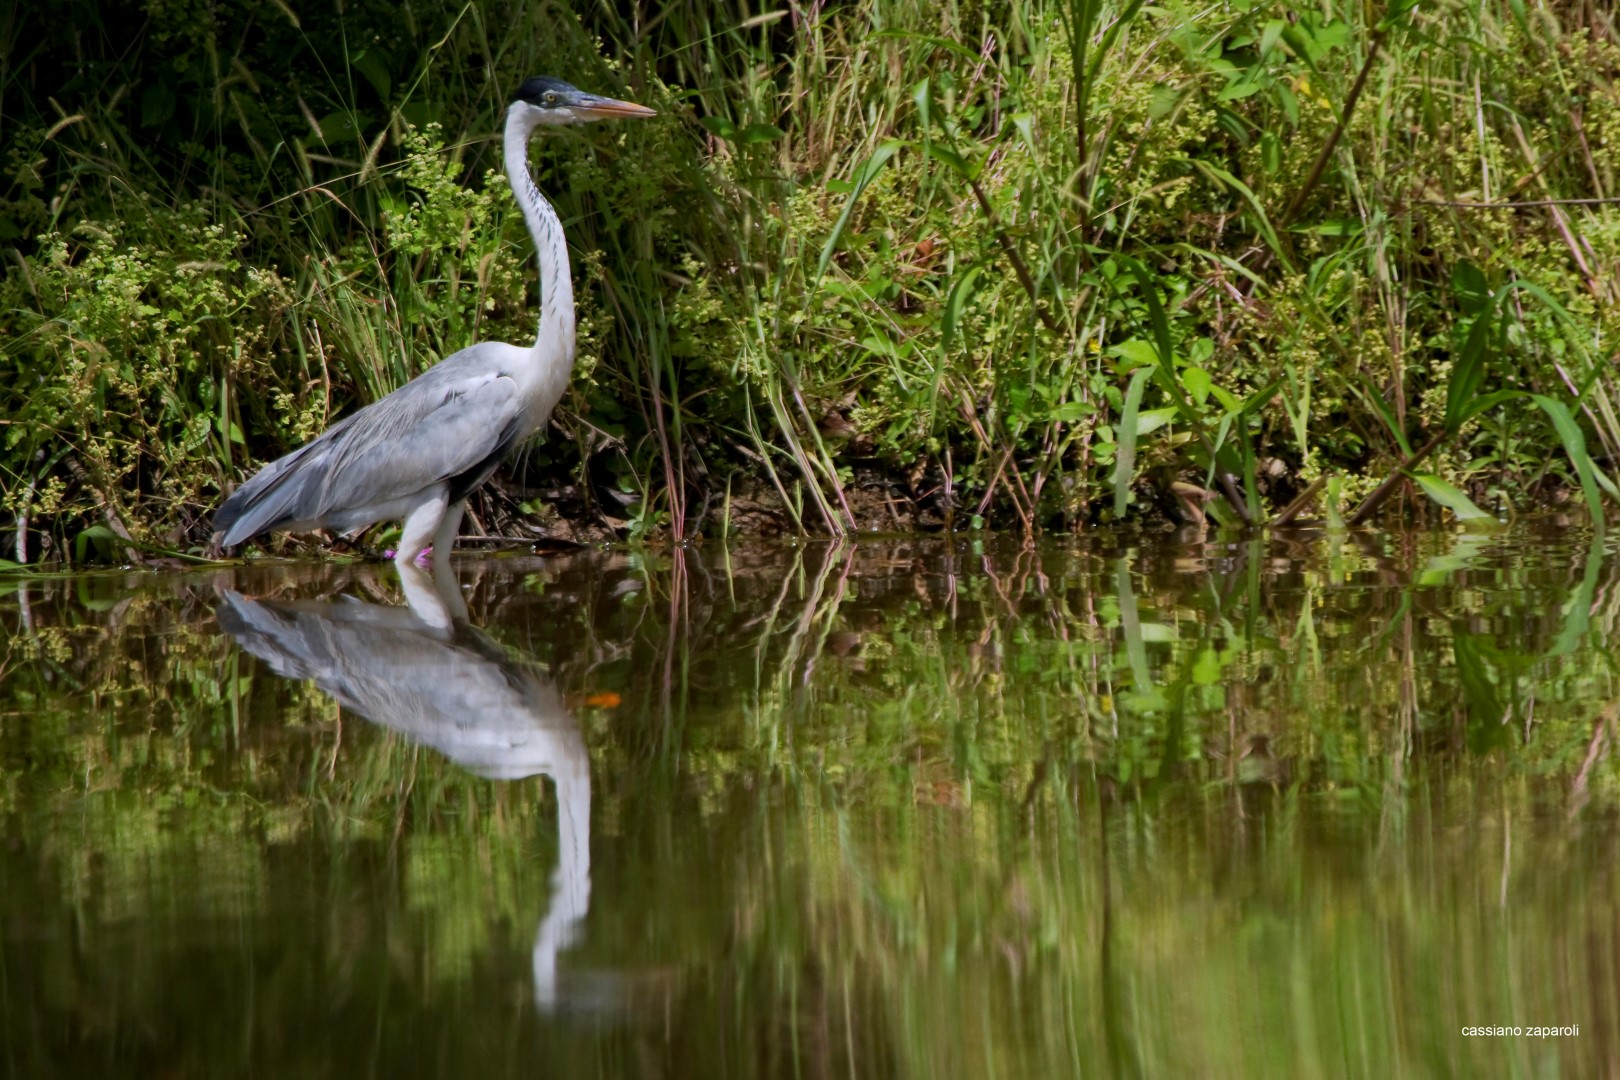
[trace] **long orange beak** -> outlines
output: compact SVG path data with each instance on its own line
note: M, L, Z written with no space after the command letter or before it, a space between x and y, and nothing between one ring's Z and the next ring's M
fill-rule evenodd
M655 110L630 102L587 94L582 94L569 105L576 115L592 119L623 119L644 118L657 115Z

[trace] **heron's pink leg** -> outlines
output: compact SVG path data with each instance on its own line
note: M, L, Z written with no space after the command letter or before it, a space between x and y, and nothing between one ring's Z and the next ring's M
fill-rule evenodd
M454 547L465 510L465 501L459 501L447 507L446 513L433 534L433 541L429 551L435 552L434 559L448 558Z
M399 545L393 558L397 565L403 566L414 561L427 547L444 518L446 507L446 493L441 489L436 495L428 498L404 517Z

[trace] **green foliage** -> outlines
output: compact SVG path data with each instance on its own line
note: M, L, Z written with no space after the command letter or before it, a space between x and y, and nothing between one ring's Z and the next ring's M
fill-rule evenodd
M0 290L0 363L7 378L0 476L5 504L68 549L72 535L112 514L144 543L195 544L223 487L470 341L532 335L535 270L490 137L514 81L540 70L654 105L659 120L544 138L535 169L570 230L581 311L581 368L552 438L513 467L528 487L573 480L628 500L611 512L638 536L717 528L702 512L734 484L772 490L802 527L835 532L873 523L851 493L874 485L921 524L952 520L954 507L999 523L1074 527L1131 514L1177 513L1172 484L1204 488L1216 520L1261 522L1322 476L1348 496L1408 473L1437 434L1425 470L1501 515L1559 491L1604 489L1620 449L1616 386L1603 349L1620 297L1605 270L1620 252L1615 146L1620 144L1620 47L1575 9L1401 6L1374 24L1361 8L1185 7L1065 0L959 5L923 0L866 0L785 16L769 4L657 5L657 16L631 23L609 8L481 2L321 9L81 4L24 13L0 73L10 119L0 138L0 233L9 268ZM1572 436L1528 394L1560 400L1590 452L1587 466L1562 464ZM1126 425L1126 390L1148 347L1156 373Z
M269 329L289 303L286 285L274 272L245 269L239 258L242 239L193 204L172 211L138 198L127 202L124 221L79 225L69 236L53 232L40 237L41 252L0 287L0 304L8 311L8 337L0 357L0 411L8 418L3 441L8 464L7 510L49 517L86 506L143 501L142 517L154 523L171 523L180 509L201 504L204 488L217 484L219 467L244 440L229 405L232 366L249 364L262 354ZM63 474L82 479L76 503L66 500Z

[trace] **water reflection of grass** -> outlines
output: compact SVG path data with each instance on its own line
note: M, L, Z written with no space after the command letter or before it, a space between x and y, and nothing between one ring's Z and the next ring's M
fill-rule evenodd
M1262 547L984 549L933 543L698 555L482 565L470 574L472 615L516 655L536 658L574 701L596 775L593 911L570 966L624 972L652 1016L571 1048L587 1062L649 1052L674 1070L718 1074L1431 1074L1597 1068L1616 1048L1613 708L1614 568L1560 544L1455 545L1430 536L1364 546ZM197 975L196 1010L247 1009L248 1043L271 1060L299 1060L280 1030L366 1016L388 1034L343 1051L349 1064L404 1068L430 1039L485 1040L482 1056L556 1049L510 995L555 861L550 786L536 780L496 786L336 709L316 688L277 679L222 641L207 619L211 594L202 578L177 592L149 581L92 608L69 586L34 585L26 624L8 607L1 805L15 839L0 885L31 912L28 932L8 931L7 979L57 991L8 997L6 1030L50 1031L67 1015L91 1031L181 1053L163 1034L192 949L236 974L234 990ZM1582 1039L1539 1045L1461 1040L1463 1023L1582 1023ZM364 591L386 600L391 578L359 569L349 581L241 580L249 591ZM268 955L308 946L312 955L278 962L279 992L261 986ZM507 1001L505 1026L485 1014L491 997ZM90 1016L112 994L123 1020ZM203 1039L197 1068L225 1051Z

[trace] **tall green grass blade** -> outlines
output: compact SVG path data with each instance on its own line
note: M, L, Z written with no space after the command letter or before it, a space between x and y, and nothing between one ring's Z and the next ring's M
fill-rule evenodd
M1453 291L1464 314L1471 317L1482 315L1491 304L1493 299L1484 273L1474 263L1463 259L1453 267L1452 274Z
M1347 525L1340 508L1343 479L1336 475L1329 478L1324 487L1322 500L1327 527L1334 532L1340 532L1346 529Z
M1118 438L1113 482L1115 519L1123 519L1127 509L1130 486L1134 476L1134 465L1138 432L1138 413L1147 382L1154 374L1153 369L1144 367L1134 371L1125 396L1117 434Z
M1176 383L1173 361L1174 353L1168 319L1158 296L1158 281L1145 265L1134 259L1122 259L1137 281L1140 288L1140 294L1147 310L1149 327L1156 349L1158 370L1166 390L1170 391Z
M1450 375L1444 424L1448 432L1456 432L1470 413L1470 409L1476 402L1479 388L1483 381L1489 350L1488 346L1494 322L1494 302L1487 302L1474 321Z
M1201 160L1193 162L1198 169L1215 182L1239 193L1248 204L1254 216L1256 227L1273 255L1285 269L1292 265L1263 205L1252 189L1229 171L1215 164Z
M1545 395L1533 394L1532 399L1550 419L1577 474L1595 528L1602 530L1604 522L1601 492L1596 478L1596 468L1587 450L1584 435L1568 409L1562 402Z
M942 350L949 351L955 342L964 307L971 299L977 282L984 269L984 263L972 265L955 280L947 296L940 328Z
M823 277L859 201L866 188L905 144L899 140L890 140L879 146L870 157L855 169L853 177L854 185L837 220L823 247L817 264L816 281L818 285Z
M1403 456L1409 459L1413 453L1411 446L1395 415L1383 398L1377 387L1369 385L1358 386L1362 399L1379 419L1396 442Z

